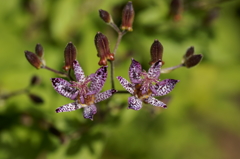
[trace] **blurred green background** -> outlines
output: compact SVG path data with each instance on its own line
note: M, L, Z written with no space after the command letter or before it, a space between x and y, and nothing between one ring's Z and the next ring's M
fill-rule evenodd
M172 159L200 159L204 158L219 159L231 159L240 158L240 42L240 1L206 0L185 0L181 19L177 21L170 16L170 1L148 0L150 1L132 0L135 11L135 19L132 32L125 34L116 55L115 76L122 76L128 79L128 70L132 57L140 62L145 70L149 68L150 55L149 51L154 39L158 39L164 47L163 59L165 63L164 68L170 67L180 63L183 55L189 46L194 46L196 54L203 54L204 58L200 64L190 69L180 68L168 74L161 74L160 79L174 78L180 81L169 95L168 109L159 109L149 105L144 105L142 110L136 111L126 109L129 95L119 94L114 95L110 100L99 103L98 112L94 117L94 121L87 120L82 117L82 110L65 113L55 113L55 108L73 101L56 93L51 85L50 79L59 76L46 70L37 70L29 64L24 55L24 50L34 51L35 44L41 43L44 48L46 62L49 67L61 70L64 63L63 52L67 43L72 41L77 48L78 52L77 59L87 75L95 72L99 67L97 53L94 44L94 36L99 31L108 37L112 51L117 38L117 33L99 18L98 10L103 9L109 11L117 25L121 25L121 10L128 1L94 0L61 0L57 1L49 0L26 0L16 1L11 0L1 2L0 9L0 95L4 95L27 87L33 74L41 77L41 83L32 88L30 92L39 96L44 100L44 104L37 104L31 101L26 94L15 96L6 100L0 99L0 159L43 159L47 158L70 159L82 158L87 159L130 159L134 158L143 159L153 159L157 158ZM109 78L104 87L104 91L110 88ZM124 89L115 80L117 89L122 90Z

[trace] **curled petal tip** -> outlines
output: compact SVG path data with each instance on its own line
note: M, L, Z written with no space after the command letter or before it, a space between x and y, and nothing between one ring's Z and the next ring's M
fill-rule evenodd
M117 92L117 90L113 89L111 90L112 94L113 94Z
M57 113L61 112L60 111L60 109L58 108L54 111Z

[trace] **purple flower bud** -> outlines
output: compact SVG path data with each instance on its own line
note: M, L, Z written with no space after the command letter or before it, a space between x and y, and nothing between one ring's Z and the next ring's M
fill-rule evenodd
M99 32L96 35L94 40L97 51L98 52L97 56L100 57L100 60L98 64L101 66L106 66L107 64L107 60L113 61L114 59L114 53L113 55L110 51L109 44L108 40L106 36Z
M41 44L37 44L35 48L35 53L41 58L42 58L44 54L42 53L44 53L43 48Z
M101 9L100 9L99 11L99 15L102 20L107 23L113 22L112 21L111 15L106 11Z
M163 47L161 43L156 39L155 39L150 49L151 61L148 63L151 65L155 63L160 60L161 60L163 64L162 58L163 52Z
M129 1L125 6L122 12L122 20L121 29L123 30L132 31L133 29L132 30L132 25L134 20L135 12L134 14L134 9L131 1Z
M187 59L186 60L183 64L183 66L188 67L186 68L190 68L198 64L199 62L200 64L201 59L202 61L203 55L201 54L196 54L198 55L193 55Z
M31 65L38 69L42 67L43 67L43 65L41 61L37 55L36 54L29 51L25 51L25 56Z
M67 71L71 68L73 68L73 62L76 58L76 48L73 44L72 42L69 42L66 47L64 52L65 66L62 68Z

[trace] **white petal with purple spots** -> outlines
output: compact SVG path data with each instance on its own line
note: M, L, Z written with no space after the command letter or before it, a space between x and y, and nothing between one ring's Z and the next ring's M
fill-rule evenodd
M134 92L133 85L127 81L127 80L120 76L117 77L117 78L120 82L120 83L129 93L133 94Z
M107 66L106 66L99 68L94 75L93 75L91 84L89 90L95 93L96 94L100 92L106 80L107 76Z
M108 90L104 92L100 93L99 92L96 96L95 94L95 99L94 103L97 103L106 99L110 97L115 93L118 92L114 89L110 89L112 90Z
M77 60L74 60L73 64L74 72L76 79L77 82L83 82L85 79L84 71L83 70L79 64Z
M128 98L128 104L129 104L128 108L131 109L136 110L140 110L142 107L142 101L134 96L132 96Z
M72 87L70 87L71 84L67 81L63 79L59 78L53 78L51 79L52 83L52 84L55 90L60 94L64 96L73 100L75 99L78 94L78 93L77 89L76 89Z
M148 71L148 73L149 77L158 79L160 75L160 68L162 64L162 63L160 60L156 62L157 63L152 64Z
M160 101L155 98L150 96L150 98L149 96L146 100L145 98L145 102L146 102L154 106L160 107L167 108L166 104Z
M86 118L93 120L93 115L94 115L97 113L97 109L95 105L94 104L86 107L84 107L83 115L85 119Z
M62 106L56 109L56 111L57 113L62 112L67 112L74 111L83 107L81 105L76 103L77 102L72 102L74 103L70 103Z
M178 84L179 80L170 79L166 79L164 80L159 82L154 85L153 85L149 88L151 89L153 93L152 96L162 96L167 94L171 92L175 86L177 82Z
M133 59L132 58L132 62L129 69L129 76L131 83L132 83L136 84L141 82L142 81L141 76L142 68L140 63Z

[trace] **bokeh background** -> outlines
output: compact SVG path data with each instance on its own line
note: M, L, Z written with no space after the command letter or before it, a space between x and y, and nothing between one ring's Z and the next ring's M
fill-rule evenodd
M97 53L94 44L94 37L98 30L109 38L111 50L113 49L117 38L117 33L99 18L98 10L103 9L109 11L117 25L121 25L121 13L123 6L128 2L121 0L73 0L69 1L65 0L18 0L1 1L0 10L0 147L0 159L44 159L48 158L69 159L83 158L88 159L152 159L156 158L173 159L200 159L204 158L219 159L233 159L240 158L240 36L240 0L185 0L180 7L176 6L171 10L170 0L161 1L157 0L133 0L133 4L136 14L132 32L125 34L116 55L115 76L122 76L128 79L128 70L132 57L140 62L145 70L149 68L150 54L150 47L154 39L158 39L164 47L163 59L165 63L164 68L170 67L180 63L183 55L190 46L194 46L196 54L203 54L204 58L200 64L190 69L180 68L168 74L161 74L161 79L171 78L180 80L173 91L163 100L168 101L168 109L155 108L150 105L144 105L143 109L136 111L126 109L128 94L116 94L111 99L98 104L98 112L94 117L94 121L87 120L82 117L82 110L65 113L55 113L55 108L73 101L56 93L51 85L50 79L59 76L46 70L37 70L29 64L24 55L24 50L34 51L35 44L41 43L44 48L46 62L48 66L61 71L64 64L63 52L67 43L72 41L77 48L78 52L77 58L87 75L96 71L99 67ZM20 94L3 100L3 96L28 87L31 79L35 75L41 79L41 83L31 88L30 93L39 96L44 102L32 101L27 94ZM109 79L104 86L104 90L111 88ZM122 90L124 89L115 80L117 89ZM170 11L178 16L169 15Z

